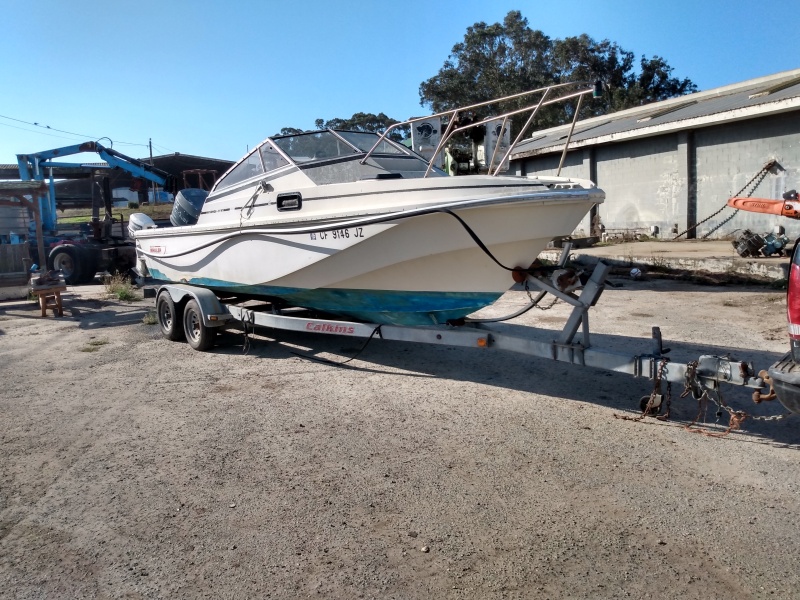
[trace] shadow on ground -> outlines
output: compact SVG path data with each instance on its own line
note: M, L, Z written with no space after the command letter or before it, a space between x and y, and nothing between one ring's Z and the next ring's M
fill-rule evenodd
M648 379L498 350L445 347L374 339L363 349L361 340L332 336L318 336L288 331L272 332L262 329L246 342L241 331L228 329L219 336L213 352L231 355L244 352L246 343L248 355L270 360L320 360L341 363L355 356L354 360L338 367L368 373L399 373L406 377L447 379L471 382L499 388L539 394L598 405L620 411L619 415L638 416L640 398L650 394L653 384ZM756 371L766 368L780 358L781 354L717 346L677 343L669 341L671 361L685 363L704 354L724 356L730 353L737 359L752 362ZM800 414L780 420L746 420L743 429L763 442L800 449ZM723 392L725 401L751 415L763 417L785 414L786 410L776 401L757 405L751 400L753 389L724 385ZM672 415L668 424L648 417L640 425L686 426L697 417L700 407L692 397L680 398L683 388L673 384L671 391ZM634 355L648 352L650 340L613 335L592 334L593 347ZM717 406L710 403L703 412L704 420L710 425L716 421ZM508 330L530 333L531 328L511 325ZM725 439L753 442L752 438L732 435ZM727 426L727 414L722 414L719 423Z

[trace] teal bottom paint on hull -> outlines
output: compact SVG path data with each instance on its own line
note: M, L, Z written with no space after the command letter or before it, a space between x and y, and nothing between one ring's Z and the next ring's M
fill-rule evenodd
M462 318L496 301L503 294L492 292L436 292L320 288L314 289L287 288L263 285L244 285L223 281L204 278L196 278L188 281L174 283L186 283L226 293L249 295L282 300L291 305L317 310L369 323L414 326L420 326L444 323L448 321ZM151 269L152 278L162 281L168 281L159 271Z

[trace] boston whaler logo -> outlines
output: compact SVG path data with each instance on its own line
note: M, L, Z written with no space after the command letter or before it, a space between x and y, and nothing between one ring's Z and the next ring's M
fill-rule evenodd
M437 129L435 129L433 124L429 122L425 122L416 127L416 131L423 142L428 144L432 144L431 139L434 135L438 133Z

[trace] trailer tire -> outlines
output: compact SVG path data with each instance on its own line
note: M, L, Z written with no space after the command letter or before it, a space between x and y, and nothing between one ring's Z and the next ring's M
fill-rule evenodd
M156 310L158 322L164 337L171 341L179 341L184 337L183 326L183 317L180 305L176 305L168 292L162 292L158 297L156 303Z
M200 351L204 351L208 350L213 346L216 333L216 329L208 327L203 323L202 313L196 300L192 299L185 305L183 313L183 326L188 344L194 349Z
M76 285L80 283L83 275L81 256L82 254L77 246L70 244L62 244L52 249L48 257L48 268L52 270L61 270L64 276L65 282L69 285Z

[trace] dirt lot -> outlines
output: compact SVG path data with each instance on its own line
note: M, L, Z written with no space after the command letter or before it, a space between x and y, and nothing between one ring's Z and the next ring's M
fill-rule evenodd
M633 416L650 383L630 377L497 352L374 341L347 369L301 359L292 351L339 359L353 355L361 343L345 338L279 333L256 337L244 355L242 333L224 333L214 351L204 354L162 339L156 326L142 323L152 304L102 300L102 286L74 288L65 298L66 317L41 319L35 306L26 302L0 303L0 598L14 598L797 598L800 593L800 497L800 416L775 422L746 421L744 431L719 440L684 430L697 414L697 402L673 395L673 420L620 421L615 415ZM727 351L764 369L786 349L783 294L762 289L694 287L652 280L607 290L591 314L595 345L645 351L651 325L660 325L676 362ZM781 406L753 406L747 390L733 389L725 398L755 414L780 414ZM525 318L545 329L557 326L568 309L561 305ZM525 302L524 292L510 292L494 310L508 313ZM710 407L704 417L713 424L716 412Z

